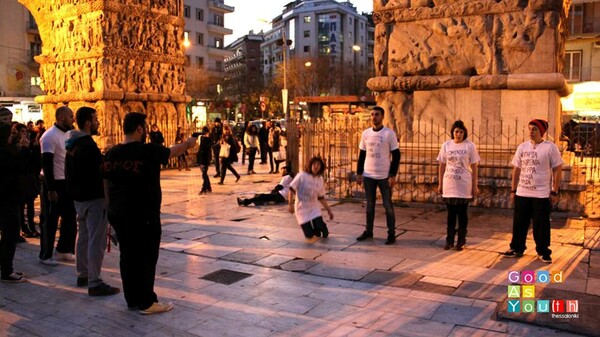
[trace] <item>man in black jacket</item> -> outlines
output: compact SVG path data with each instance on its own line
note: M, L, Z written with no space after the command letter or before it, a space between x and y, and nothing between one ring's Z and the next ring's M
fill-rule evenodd
M220 141L222 137L223 131L223 127L221 123L221 119L217 117L214 121L214 124L210 132L210 138L212 141L212 145L213 157L215 161L216 173L214 177L217 178L221 176L221 170L219 160L220 145Z
M102 168L103 158L99 148L91 136L98 135L99 124L96 111L89 107L80 107L76 113L76 121L80 131L70 131L66 144L66 158L65 169L68 193L73 198L76 211L79 234L76 245L76 267L78 275L77 286L88 286L88 295L93 296L105 296L119 293L119 288L112 287L103 282L101 275L101 270L107 239L106 202L104 192Z

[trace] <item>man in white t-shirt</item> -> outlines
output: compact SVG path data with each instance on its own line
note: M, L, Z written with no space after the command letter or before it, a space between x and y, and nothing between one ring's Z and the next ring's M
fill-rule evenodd
M375 213L376 193L378 187L381 193L386 214L386 220L388 231L388 235L385 244L390 245L394 243L396 239L395 234L395 217L394 210L391 198L392 190L398 169L400 158L400 154L397 137L393 130L383 126L384 113L384 109L378 106L374 106L371 112L371 119L373 127L363 131L359 147L360 149L359 158L357 167L358 181L359 186L364 182L365 193L367 201L366 220L366 229L357 239L359 242L373 237L373 230Z
M46 199L46 208L42 210L45 214L45 221L41 226L40 249L39 259L42 264L50 266L59 265L53 258L54 245L59 217L61 218L60 236L56 246L57 258L66 261L75 261L74 255L76 235L76 214L73 201L67 192L65 176L65 158L66 154L65 143L67 139L67 132L73 128L74 115L72 110L66 106L60 106L55 113L56 123L42 135L40 141L42 156L42 165L43 183L41 197Z
M534 119L528 125L530 140L519 145L512 162L513 168L511 191L511 198L514 198L515 211L514 211L512 239L510 245L510 250L503 254L507 257L522 257L525 250L527 233L531 222L533 222L533 234L538 256L544 263L552 263L550 244L551 231L550 216L552 204L557 201L561 177L563 161L557 146L553 143L542 138L548 127L547 121L539 119Z

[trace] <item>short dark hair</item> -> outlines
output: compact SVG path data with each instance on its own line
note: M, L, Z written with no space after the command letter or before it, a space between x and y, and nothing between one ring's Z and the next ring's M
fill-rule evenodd
M139 126L145 127L146 121L146 115L142 113L138 112L130 112L124 117L123 124L123 130L125 135L129 135L134 133Z
M320 157L318 156L314 156L309 160L304 169L306 171L305 172L313 174L312 173L311 168L314 162L318 162L322 165L318 173L317 171L317 175L322 175L325 170L325 164L324 160Z
M210 131L208 127L209 126L204 126L202 129L202 134L208 134Z
M88 121L92 122L92 115L97 113L96 110L90 107L85 107L85 106L79 108L76 113L75 119L79 129L81 130L85 127L85 123Z
M57 120L64 115L65 115L70 112L72 112L72 111L68 106L64 105L65 106L60 106L55 112L55 119L57 119Z
M464 135L463 140L466 139L467 139L468 133L468 131L462 120L458 120L454 122L451 128L451 136L453 139L453 134L455 129L458 128L464 131Z
M378 106L375 106L371 109L379 112L380 112L383 117L385 115L385 111L382 107Z

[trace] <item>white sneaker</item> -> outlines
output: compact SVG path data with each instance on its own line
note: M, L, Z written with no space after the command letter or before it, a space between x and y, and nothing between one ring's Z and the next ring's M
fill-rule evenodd
M48 258L50 259L39 259L39 262L44 265L49 266L57 266L60 264L52 258Z
M56 251L54 255L56 256L56 260L60 261L69 262L74 262L75 260L75 256L74 254L66 253L61 253L57 251Z

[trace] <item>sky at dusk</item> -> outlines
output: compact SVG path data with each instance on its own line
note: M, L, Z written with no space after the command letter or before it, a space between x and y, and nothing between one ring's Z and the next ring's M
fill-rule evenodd
M270 28L270 24L265 23L270 21L282 12L284 6L292 0L225 0L224 4L235 7L234 13L226 14L225 19L225 27L229 28L233 30L233 35L225 35L225 46L239 38L247 34L251 29L257 34L261 29L267 32ZM352 4L356 7L358 12L372 12L373 6L373 0L351 0Z

